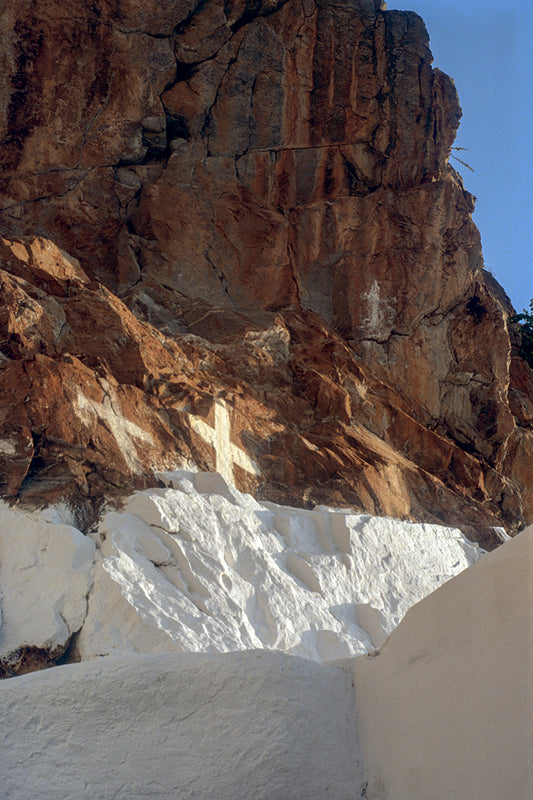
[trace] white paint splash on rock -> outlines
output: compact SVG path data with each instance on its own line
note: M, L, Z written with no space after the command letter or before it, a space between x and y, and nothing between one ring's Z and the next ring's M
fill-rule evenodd
M360 297L365 301L367 316L362 320L361 327L366 337L379 340L388 338L396 314L395 310L387 301L382 299L378 281L374 280L370 289Z
M6 439L4 440L0 440L0 454L10 456L16 455L17 449L17 442L13 439Z
M257 502L251 496L239 493L218 474L183 472L168 476L169 488L135 493L119 512L109 512L101 521L96 538L99 549L88 614L77 641L80 657L86 659L120 650L147 652L180 651L220 652L262 648L279 650L320 662L365 653L380 645L414 603L477 560L481 552L456 529L397 521L323 507L304 510Z
M95 546L93 542L72 526L60 523L56 515L49 515L52 521L48 522L0 504L0 662L9 669L10 662L16 662L22 649L28 647L37 648L56 657L62 654L72 635L82 626L87 610L87 596L92 583L91 571L94 563Z

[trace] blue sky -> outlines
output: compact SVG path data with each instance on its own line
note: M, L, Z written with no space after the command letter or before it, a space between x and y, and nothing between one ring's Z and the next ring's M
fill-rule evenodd
M511 0L387 0L388 9L416 11L426 22L435 65L454 78L463 112L463 116L455 144L468 150L454 153L474 169L473 173L456 161L451 161L462 176L467 189L477 197L474 219L481 233L485 265L503 286L518 312L528 306L533 293L533 9L528 2Z

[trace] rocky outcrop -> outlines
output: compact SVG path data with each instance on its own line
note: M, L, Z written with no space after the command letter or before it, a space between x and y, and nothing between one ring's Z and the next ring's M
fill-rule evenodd
M140 3L136 1L69 4L66 20L64 0L8 0L0 14L3 83L1 87L0 266L5 300L2 328L2 493L25 500L76 496L82 518L103 495L155 482L154 471L187 464L220 471L257 496L307 505L328 501L373 513L457 524L488 546L497 543L494 526L517 530L533 518L532 373L523 360L513 354L509 332L510 302L483 268L479 235L472 221L473 200L447 160L461 113L452 80L433 68L424 25L416 14L382 11L372 0L279 0Z
M310 510L261 503L232 489L218 474L180 472L166 475L176 489L151 489L135 493L119 512L106 513L93 535L98 551L87 616L71 650L82 660L118 652L219 652L268 648L316 661L325 662L365 653L382 644L410 607L479 559L482 553L455 529L401 522L322 507Z
M0 503L0 677L15 675L55 664L120 654L190 652L207 654L269 648L322 663L366 653L379 647L413 605L478 560L484 552L455 529L438 525L416 524L321 506L314 509L300 509L264 502L237 491L218 473L180 471L161 474L168 488L137 491L116 510L108 510L86 536L72 525L73 507L64 504L29 514Z

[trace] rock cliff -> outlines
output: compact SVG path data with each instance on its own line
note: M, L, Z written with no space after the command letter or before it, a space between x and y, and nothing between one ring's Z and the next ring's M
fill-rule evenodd
M374 0L106 0L96 3L59 0L6 0L0 11L0 209L1 353L0 490L4 497L30 503L69 497L83 525L103 496L156 483L155 471L185 466L217 471L257 497L307 506L326 502L378 514L457 525L488 547L497 543L494 526L514 532L533 520L533 372L513 350L509 299L483 267L479 234L471 218L474 201L448 160L461 113L453 82L433 67L423 20L411 12L382 11Z

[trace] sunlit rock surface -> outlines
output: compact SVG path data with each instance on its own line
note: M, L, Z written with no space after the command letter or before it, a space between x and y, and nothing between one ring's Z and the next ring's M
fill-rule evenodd
M0 673L11 678L0 683L2 793L11 800L110 798L415 800L454 798L528 800L532 796L529 717L531 533L520 535L488 557L463 537L492 549L533 519L533 371L518 354L511 302L483 266L479 234L472 221L473 199L448 161L461 111L452 80L432 67L427 34L418 15L386 10L378 0L208 0L101 0L3 0L0 14L0 496L19 505L0 510ZM19 673L77 659L89 659L29 676Z
M181 471L160 476L175 488L138 491L117 510L107 512L88 538L63 522L72 514L65 506L32 515L3 508L0 536L1 656L7 675L43 666L61 657L69 644L68 660L86 659L117 652L221 652L264 648L281 651L319 662L365 653L381 645L411 606L480 558L482 551L455 529L373 517L321 506L310 511L260 502L236 490L218 474ZM31 652L40 654L41 661L28 659Z
M221 402L229 414L231 442L256 466L251 471L235 462L228 477L256 497L290 505L345 505L364 513L456 526L485 547L495 547L494 526L514 533L533 519L531 476L533 372L517 354L509 299L483 267L479 234L472 220L473 200L448 160L461 113L453 81L432 66L427 33L417 14L385 10L372 0L286 0L188 2L4 0L0 13L0 286L4 299L0 331L0 493L32 503L77 499L79 524L96 513L104 497L155 484L154 471L187 466L218 471L216 444L202 436L200 423L214 427Z
M411 524L322 507L309 511L261 503L230 488L218 475L185 473L173 477L172 483L181 489L148 490L136 493L119 512L107 513L98 529L99 550L87 617L76 644L82 659L119 650L159 651L164 650L216 652L262 648L276 649L320 662L366 652L381 644L410 606L478 559L480 552L457 530L435 526Z

